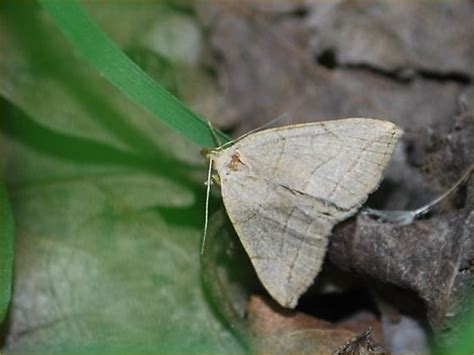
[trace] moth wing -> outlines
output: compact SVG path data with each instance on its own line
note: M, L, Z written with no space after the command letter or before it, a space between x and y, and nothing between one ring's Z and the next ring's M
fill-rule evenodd
M292 126L266 130L252 134L220 152L215 158L215 166L220 177L223 200L228 214L262 282L270 294L283 306L294 307L299 297L311 284L319 271L326 252L327 238L335 224L355 213L368 196L378 185L401 132L391 122L369 119L354 119L342 120Z
M232 147L240 155L240 159L253 175L267 179L278 185L283 185L339 207L342 213L341 219L345 219L356 211L366 200L369 194L377 188L381 180L383 171L389 161L401 132L392 122L363 118L350 118L346 119L283 127L257 132L239 141Z
M222 184L222 193L226 210L243 245L250 258L261 281L272 297L285 307L295 308L299 298L312 283L320 268L326 252L327 244L327 237L334 223L332 217L322 214L318 204L309 196L297 193L277 185L269 184L264 180L256 179L244 180L240 179L229 184Z

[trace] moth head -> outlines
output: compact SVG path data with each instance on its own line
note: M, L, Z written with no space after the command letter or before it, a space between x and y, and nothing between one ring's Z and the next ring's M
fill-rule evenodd
M202 157L210 161L215 154L215 148L203 148L202 150L201 148L200 154Z
M216 184L220 185L220 178L215 168L214 164L215 158L218 154L218 150L215 148L203 148L200 152L201 156L205 158L210 166L210 169L212 169L212 176L211 174L212 183L216 183ZM210 183L210 181L207 182Z

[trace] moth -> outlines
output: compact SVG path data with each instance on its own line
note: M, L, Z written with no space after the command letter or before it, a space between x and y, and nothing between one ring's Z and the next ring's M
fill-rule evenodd
M260 280L271 296L284 307L295 308L299 298L313 282L322 266L332 228L338 223L355 214L380 183L383 171L390 159L402 131L390 121L366 118L348 118L339 120L285 126L253 132L227 144L205 151L207 157L221 187L221 193L227 213L239 238L248 254Z

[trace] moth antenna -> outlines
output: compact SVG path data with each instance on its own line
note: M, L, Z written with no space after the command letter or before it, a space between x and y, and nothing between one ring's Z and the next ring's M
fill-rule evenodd
M206 239L208 227L209 211L209 204L210 194L211 180L213 161L212 159L209 159L209 165L207 179L206 199L205 202L205 218L203 236L202 241L201 252L201 256L204 252L204 251Z
M230 141L227 142L220 145L218 145L218 148L222 149L230 145L232 145L236 143L249 135L264 129L269 126L278 121L279 121L288 116L287 113L283 113L283 114L271 120L260 126L245 133L239 137ZM211 123L208 120L209 124Z
M284 125L288 124L288 121L286 121L287 118L290 118L289 114L286 112L285 112L280 115L274 118L253 130L254 131L258 131L268 127L272 125L277 122L285 120L286 122L283 122L283 126Z

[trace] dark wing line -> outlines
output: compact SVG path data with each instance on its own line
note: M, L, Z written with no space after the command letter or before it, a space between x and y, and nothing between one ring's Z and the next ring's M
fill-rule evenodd
M287 210L282 210L275 207L271 209L272 214L265 212L269 209L262 204L258 204L253 210L252 212L254 212L251 217L245 220L240 220L234 219L238 222L237 224L249 223L249 222L257 217L266 220L270 226L273 225L281 226L281 222L284 218L279 219L272 216L272 215L278 214L285 217L289 215ZM295 239L300 240L306 241L306 238L304 234L293 228L286 226L285 231L291 232L295 237ZM311 220L315 220L316 218L307 214L306 212L297 205L294 205L292 211L298 210L301 212ZM268 229L260 224L259 228L264 227L265 228L261 228L264 233L268 234ZM326 217L327 220L331 223L333 223L331 219ZM324 219L324 216L320 217ZM289 220L289 218L286 219Z
M339 206L333 202L320 197L309 194L298 189L293 188L284 184L278 184L273 183L273 184L282 188L289 191L290 192L295 195L300 195L308 197L318 202L335 209L341 212L348 212L352 211L353 208L344 208Z

